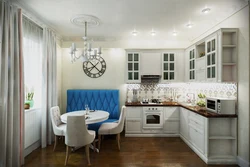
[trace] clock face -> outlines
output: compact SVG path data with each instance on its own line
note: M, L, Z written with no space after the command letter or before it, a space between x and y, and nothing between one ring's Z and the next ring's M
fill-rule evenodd
M97 78L103 75L106 69L106 64L105 60L101 57L97 57L99 58L94 58L93 60L87 61L83 63L83 70L87 76L91 77L92 78Z

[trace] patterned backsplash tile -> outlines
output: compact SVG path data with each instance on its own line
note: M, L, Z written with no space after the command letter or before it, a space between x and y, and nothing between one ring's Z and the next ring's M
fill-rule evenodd
M156 98L160 98L163 101L169 101L171 98L175 101L181 102L185 102L191 96L195 95L195 99L198 99L197 95L200 93L204 94L208 97L224 97L233 98L231 97L237 98L237 84L235 83L177 83L159 84L145 83L143 84L127 84L127 88L126 99L128 101L134 101L133 97L133 90L136 90L137 94L136 96L138 101L142 101L143 98L152 99Z

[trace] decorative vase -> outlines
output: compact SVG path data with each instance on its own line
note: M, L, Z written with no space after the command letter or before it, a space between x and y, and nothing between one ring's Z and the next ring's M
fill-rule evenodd
M32 108L34 104L34 101L32 100L28 100L24 102L30 105L30 108Z
M26 103L24 105L24 109L30 109L30 104Z

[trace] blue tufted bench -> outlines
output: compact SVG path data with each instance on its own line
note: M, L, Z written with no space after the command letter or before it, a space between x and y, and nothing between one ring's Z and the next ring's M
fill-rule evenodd
M109 119L102 122L97 123L88 125L88 129L94 130L97 132L102 123L107 122L111 122L118 121L119 117L119 90L99 90L69 89L71 90L67 90L67 107L66 112L70 112L78 110L85 110L85 104L88 104L90 110L103 110L109 112Z

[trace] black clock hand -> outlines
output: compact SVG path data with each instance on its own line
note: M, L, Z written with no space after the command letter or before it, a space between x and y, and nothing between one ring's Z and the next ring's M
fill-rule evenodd
M90 62L92 65L92 67L87 68L89 72L90 71L94 68L96 68L96 67L99 63L99 62L94 65L94 64ZM89 69L90 69L90 70L89 71ZM98 69L98 71L99 71L99 70Z
M96 68L98 71L99 73L100 71L96 66L99 62L95 65L94 66L92 62L90 62L93 66L93 68L91 70L94 68Z

